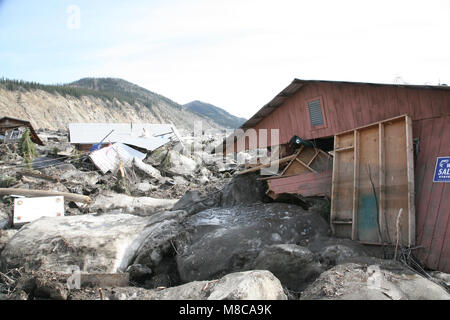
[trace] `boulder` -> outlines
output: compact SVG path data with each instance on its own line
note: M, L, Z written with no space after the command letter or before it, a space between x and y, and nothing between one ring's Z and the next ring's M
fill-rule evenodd
M232 272L244 271L253 269L253 262L261 251L267 246L278 244L295 244L306 247L310 241L319 235L327 235L330 231L327 223L319 216L304 210L300 206L278 203L264 204L260 203L249 206L236 206L229 208L218 208L208 209L189 217L186 221L190 234L190 242L178 249L177 262L179 273L182 281L187 282L217 278Z
M92 187L95 186L99 179L99 175L96 171L85 172L78 170L71 170L67 171L62 171L61 175L58 177L60 178L62 182L67 182L71 184L79 184L84 186L88 186Z
M379 260L377 264L368 264L364 261L359 263L347 263L338 265L320 275L306 290L302 292L300 299L307 300L313 299L334 300L450 300L450 294L443 288L437 284L410 270L398 262L390 260Z
M0 230L0 254L1 252L9 241L17 232L17 230L11 229L7 230Z
M268 271L262 270L244 272L229 274L218 280L208 281L197 281L170 288L159 290L148 290L141 288L134 287L108 288L104 289L104 297L109 300L286 300L287 298L283 291L280 281L272 274ZM81 292L74 292L72 299L99 299L98 295L87 295Z
M318 254L320 261L324 264L330 267L334 266L337 264L345 263L347 261L352 258L359 257L366 257L370 255L374 255L374 252L369 252L369 249L365 247L361 244L357 242L347 239L336 238L328 237L318 237L311 242L308 247L314 253Z
M143 183L139 183L136 185L136 189L141 192L145 193L153 189L153 185L147 182L141 182Z
M4 269L17 268L22 266L30 270L46 270L58 272L66 272L69 266L77 265L82 272L115 272L119 270L125 270L131 262L130 257L134 256L136 252L129 252L137 249L140 244L135 242L147 224L148 219L126 214L94 216L89 215L57 217L44 217L22 227L18 233L7 243L0 256L0 261Z
M194 214L209 208L211 208L219 205L220 201L220 193L210 194L206 196L202 195L199 191L189 191L173 206L173 210L185 210L190 214Z
M176 199L160 199L149 197L134 197L123 194L115 193L108 191L97 196L90 208L92 211L107 212L116 209L120 209L126 213L144 216L150 215L156 212L171 209L178 200Z
M196 161L192 159L187 157L180 153L174 150L169 152L170 161L168 161L167 170L165 170L172 174L188 176L193 176L198 166Z
M10 227L11 225L11 218L8 213L4 212L5 211L0 210L0 230L6 229Z
M167 286L171 286L179 284L179 277L175 257L177 250L178 243L186 242L186 238L187 234L181 222L188 216L188 212L179 210L181 211L168 211L155 214L150 217L145 228L139 235L135 242L137 246L128 252L132 253L127 259L134 264L138 264L152 269L153 279L143 278L146 287L156 287L162 285Z
M433 271L429 273L431 274L430 275L435 282L441 285L448 290L450 290L450 274L437 271Z
M139 264L133 264L127 268L126 272L129 273L130 281L135 282L142 282L151 277L153 273L152 269L146 266Z
M298 246L294 244L280 244L278 245L272 245L265 248L259 253L254 262L253 268L259 270L268 270L274 274L288 289L298 292L304 289L307 284L317 278L325 269L316 259L315 255L311 251L304 247Z
M228 207L236 205L240 205L251 204L259 202L269 202L270 198L266 196L267 185L265 181L257 180L257 173L250 173L243 175L238 175L233 178L230 183L223 188L222 193L222 197L221 206Z
M133 165L137 170L142 172L152 178L154 178L160 180L162 179L162 177L159 170L158 170L149 164L144 163L143 161L136 157L134 157L133 161Z

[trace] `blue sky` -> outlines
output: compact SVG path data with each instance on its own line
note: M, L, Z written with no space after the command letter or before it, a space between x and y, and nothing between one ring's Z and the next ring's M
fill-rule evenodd
M249 117L295 78L358 81L390 83L399 77L411 84L425 84L450 83L450 0L414 1L335 1L327 0L305 1L228 0L138 1L97 0L93 1L61 0L36 1L26 0L0 0L0 76L50 84L71 82L83 77L119 77L164 95L181 104L197 99L214 104L238 116ZM74 11L67 11L74 6L79 9L79 27L70 27Z

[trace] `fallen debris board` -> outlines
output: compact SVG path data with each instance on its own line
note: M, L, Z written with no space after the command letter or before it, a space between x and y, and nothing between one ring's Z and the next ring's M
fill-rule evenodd
M377 244L396 244L396 227L399 210L403 207L403 213L400 219L400 242L402 246L415 246L414 172L412 132L411 119L407 116L401 116L335 135L334 162L332 184L331 225L335 236L350 238L364 243Z
M97 168L102 171L103 175L109 171L116 172L119 167L121 161L125 167L131 166L134 158L135 157L141 160L143 160L147 155L136 150L121 143L116 143L112 145L93 152L89 156Z
M26 171L19 171L18 174L22 176L28 176L41 179L50 181L54 182L58 182L61 180L57 177L55 177L43 174L37 171L36 172Z
M331 196L331 185L332 171L330 170L325 172L317 173L312 172L290 176L286 176L275 177L267 180L269 188L269 192L276 197L277 194L287 193L296 194L300 194L305 197L314 196Z
M331 179L332 165L333 161L331 156L318 148L306 147L302 145L292 157L293 157L281 173L281 175L265 178L268 185L267 195L274 199L280 194L284 193L299 194L303 196L331 196Z
M64 216L64 197L60 196L53 196L51 197L27 198L16 198L14 201L14 208L13 223L14 225L26 223L31 222L38 219L42 217L57 217Z

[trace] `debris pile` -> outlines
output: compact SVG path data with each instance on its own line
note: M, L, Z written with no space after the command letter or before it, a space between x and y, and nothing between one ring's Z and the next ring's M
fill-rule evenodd
M206 150L218 140L213 137L169 141L156 149L148 150L120 142L110 143L92 151L80 151L69 144L66 132L39 130L39 134L46 145L36 147L38 154L29 167L17 154L17 145L13 143L0 144L0 175L2 185L0 191L0 299L89 299L112 300L147 299L304 299L352 298L353 290L371 298L387 297L392 299L449 297L441 286L447 279L442 275L434 281L403 269L381 273L389 282L389 291L378 289L368 292L363 286L371 276L372 266L392 266L388 260L371 258L382 254L350 240L333 238L327 217L330 208L321 199L307 198L290 194L270 194L266 180L258 179L257 172L237 173L250 168L251 154L241 153L223 163L223 156L211 154ZM54 201L53 205L41 204L48 211L33 210L31 200L36 197L42 201ZM414 295L410 289L412 285L421 287L422 295ZM37 215L19 224L17 211L25 218ZM315 151L312 155L317 162L319 154ZM311 160L309 164L314 167L317 163ZM199 149L192 153L185 151Z

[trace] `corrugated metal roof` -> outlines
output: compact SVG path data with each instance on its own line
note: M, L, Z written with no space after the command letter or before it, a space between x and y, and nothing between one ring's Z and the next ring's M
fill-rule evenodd
M115 130L105 139L105 143L110 142L112 143L119 142L135 146L149 150L153 150L167 143L173 138L179 139L176 128L171 124L148 124L126 123L69 123L69 129L70 143L77 144L93 144L98 143L113 130Z

